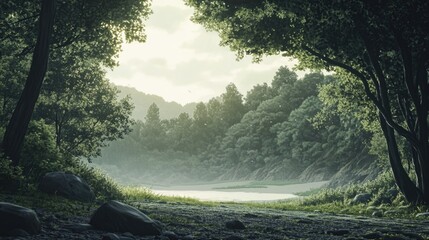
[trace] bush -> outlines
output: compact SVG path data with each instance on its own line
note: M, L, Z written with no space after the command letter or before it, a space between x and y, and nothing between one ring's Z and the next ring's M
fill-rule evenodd
M324 189L319 192L304 199L303 205L315 205L333 203L350 204L352 200L357 194L362 193L369 193L373 196L369 204L374 205L379 205L383 203L391 204L392 203L401 204L403 198L401 194L399 194L392 196L392 190L397 190L392 174L388 171L379 175L376 179L367 182L363 184L356 184L338 188L334 189Z
M120 189L121 189L119 185L110 177L105 173L98 169L88 166L87 164L77 160L72 165L68 166L65 170L67 172L72 173L84 179L90 185L94 192L98 200L124 199L124 196Z
M83 178L92 188L98 199L102 200L111 199L122 199L123 195L118 185L109 177L100 171L89 166L78 159L64 153L60 152L56 145L55 138L55 132L53 128L42 120L30 122L29 128L24 141L24 145L21 154L20 167L13 167L10 160L0 156L0 190L17 190L20 186L22 190L26 192L37 189L37 184L46 173L56 171L62 171L74 174Z
M22 170L20 167L16 167L12 166L12 162L4 156L0 156L0 191L13 191L18 189L22 180L24 179L22 174Z
M27 177L27 182L31 183L38 182L42 176L43 176L48 172L61 170L65 166L72 160L62 155L56 146L55 139L55 133L51 126L48 125L42 120L30 122L26 137L25 138L20 160L20 165L23 170L23 174Z

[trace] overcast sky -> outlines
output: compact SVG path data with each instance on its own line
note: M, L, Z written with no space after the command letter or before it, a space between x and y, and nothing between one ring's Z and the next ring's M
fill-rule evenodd
M108 73L108 77L114 84L133 87L142 92L159 95L168 101L173 101L183 104L191 102L207 101L211 98L219 95L224 92L227 84L233 82L244 96L256 83L270 82L279 67L285 65L291 66L294 64L286 58L279 56L265 58L261 64L252 63L250 56L237 62L235 54L225 47L219 47L220 37L214 32L208 32L201 26L189 21L193 10L183 4L182 0L153 0L153 12L146 24L147 41L143 43L137 43L125 44L119 58L120 66Z

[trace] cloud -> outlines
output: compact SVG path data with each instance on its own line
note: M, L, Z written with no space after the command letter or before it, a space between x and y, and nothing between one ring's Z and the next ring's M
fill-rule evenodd
M226 47L219 46L220 39L217 33L207 31L201 26L189 21L193 11L180 0L155 0L153 4L153 14L148 21L146 26L147 42L124 44L119 59L120 66L108 73L108 78L115 84L134 87L143 92L158 95L170 101L175 101L183 104L191 102L206 101L223 93L226 85L233 81L244 96L257 83L270 82L279 67L285 65L291 67L294 63L289 59L279 56L266 57L260 64L252 63L251 57L247 57L237 62L235 54Z

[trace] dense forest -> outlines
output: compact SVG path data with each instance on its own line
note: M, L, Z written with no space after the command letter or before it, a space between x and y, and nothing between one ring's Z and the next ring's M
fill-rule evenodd
M346 165L355 164L354 168L342 173L342 180L335 185L366 180L375 177L383 164L374 155L377 150L382 157L385 150L371 146L371 140L375 133L363 128L362 121L371 121L366 118L358 118L362 113L359 109L341 112L338 108L343 100L332 101L331 91L335 91L337 77L331 75L325 76L320 73L309 73L300 80L294 72L285 67L280 67L270 84L265 83L254 86L244 97L232 83L227 86L224 93L206 103L198 103L192 115L185 112L174 118L164 120L159 114L163 110L154 103L150 106L144 119L135 123L132 128L132 132L123 139L112 143L102 151L102 157L93 161L126 184L157 183L171 183L222 180L279 180L324 181L329 180Z
M197 103L192 114L182 113L171 119L161 119L159 106L154 104L149 107L144 121L134 121L131 116L133 105L129 97L118 98L118 91L105 77L106 68L114 68L123 42L145 42L144 22L151 13L150 2L136 0L91 2L80 1L66 2L52 0L32 1L1 1L0 24L0 132L3 136L1 144L3 154L0 160L1 188L14 188L33 184L47 172L60 170L95 176L93 170L81 161L99 157L103 147L111 143L111 147L105 150L102 164L110 164L119 171L136 172L132 179L137 181L137 176L156 175L158 180L173 181L197 179L212 180L253 179L299 179L303 181L325 180L346 169L352 170L365 162L390 169L397 186L407 201L416 204L429 203L429 129L428 34L429 4L422 0L379 2L357 1L350 3L323 1L316 3L309 1L225 1L185 0L186 4L194 9L192 21L220 35L220 45L229 47L240 58L250 54L256 63L268 54L292 57L299 61L298 68L315 71L300 79L288 69L281 67L270 84L257 85L244 96L230 83L224 93L206 103ZM323 69L335 74L327 76L320 74ZM121 143L112 141L126 137ZM119 148L125 154L118 157ZM363 169L375 169L367 164Z

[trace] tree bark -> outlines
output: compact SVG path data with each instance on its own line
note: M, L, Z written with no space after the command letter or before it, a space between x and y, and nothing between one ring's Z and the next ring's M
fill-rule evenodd
M394 178L397 185L400 190L404 195L407 201L414 204L422 202L422 195L420 191L413 182L408 175L403 167L398 148L395 135L394 129L389 126L386 122L383 116L380 115L379 118L380 124L384 134L386 141L388 149L389 159Z
M19 156L32 114L40 92L43 81L46 73L49 55L49 44L52 33L55 15L55 0L43 0L41 6L39 22L39 31L37 40L32 59L31 67L23 90L4 134L2 146L5 153L11 160L14 166L19 165Z

